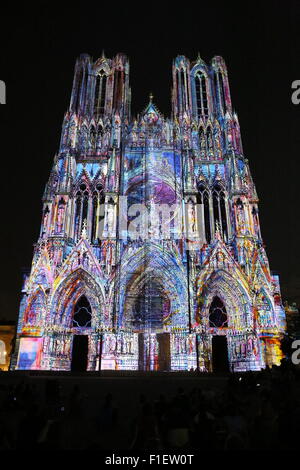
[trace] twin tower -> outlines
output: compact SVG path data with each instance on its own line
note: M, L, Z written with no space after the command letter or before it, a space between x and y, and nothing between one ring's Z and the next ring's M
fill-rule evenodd
M137 116L131 115L131 90L129 84L129 61L123 53L110 60L104 56L95 61L84 53L76 62L70 106L64 118L59 149L44 193L40 236L35 246L31 271L24 281L19 317L16 349L11 368L50 370L153 370L172 371L196 369L202 372L232 370L236 371L259 370L269 365L279 364L281 359L280 340L285 330L285 317L282 305L278 277L271 273L261 236L258 209L258 198L242 146L238 117L232 108L227 70L224 60L217 55L208 66L199 56L193 63L182 55L173 61L172 115L165 119L150 97L148 106Z

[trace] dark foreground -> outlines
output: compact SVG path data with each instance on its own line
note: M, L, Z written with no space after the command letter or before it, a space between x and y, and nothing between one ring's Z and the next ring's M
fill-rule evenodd
M300 438L300 374L286 362L281 367L261 372L225 376L199 375L195 373L135 374L88 374L84 375L60 374L34 374L14 372L0 374L0 450L13 449L47 450L51 449L138 450L194 450L198 451L243 449L282 450L297 449Z

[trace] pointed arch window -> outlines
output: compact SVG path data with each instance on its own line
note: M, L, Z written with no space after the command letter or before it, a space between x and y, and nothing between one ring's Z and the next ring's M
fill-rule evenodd
M207 189L204 185L200 184L198 188L198 192L197 203L199 204L203 204L203 210L204 226L204 230L206 242L208 244L210 244L211 240L211 233L210 220L209 199L209 193Z
M177 102L178 112L181 108L181 101L180 86L181 88L180 81L180 72L178 69L176 73L177 91Z
M201 72L199 71L196 75L195 79L196 95L197 107L198 119L202 116L207 116L208 114L208 107L207 90L206 79L205 75Z
M80 109L80 103L81 93L83 78L83 69L81 68L78 75L77 87L76 92L75 107L75 111L78 113Z
M103 220L104 216L104 211L100 209L102 208L105 201L105 198L103 188L101 185L97 185L95 191L93 192L92 213L92 235L91 240L93 244L97 244L99 236L103 235L101 233L99 234L100 227L101 221Z
M87 221L88 216L89 194L86 186L83 182L79 188L76 194L75 204L75 208L74 231L74 235L75 239L79 240L83 227L84 221Z
M219 70L215 72L214 77L215 88L215 92L217 96L217 100L219 104L219 111L223 113L225 116L226 112L226 97L224 85L224 78L222 72Z
M114 76L114 89L113 104L113 108L116 109L121 105L122 99L122 80L123 72L120 70L116 70Z
M74 309L73 318L73 327L91 327L92 312L90 304L88 300L85 295L82 295L75 305Z
M219 81L220 87L221 103L224 114L226 113L226 98L224 84L224 79L223 75L219 70Z
M105 106L106 91L107 81L107 76L103 70L98 73L98 74L96 78L95 93L94 98L94 114L98 117L104 114Z
M185 110L186 108L186 101L185 84L185 74L184 70L181 70L180 73L180 77L181 85L180 90L181 88L181 96L182 110Z
M84 92L85 101L84 103L85 109L86 111L88 96L88 89L89 91L88 83L89 73L88 75L88 70L86 67L85 72L85 83Z
M75 106L75 111L79 114L80 110L84 111L87 102L88 94L88 76L89 76L87 68L82 67L79 73L78 77L78 81L76 97Z
M80 191L76 193L75 208L75 219L74 223L75 231L75 238L78 239L79 237L81 225L81 214L82 202L81 193Z
M187 99L187 93L185 75L185 70L183 69L179 69L181 70L177 70L177 90L178 110L179 112L183 112L186 108L188 106Z
M214 185L212 194L213 204L213 211L215 227L218 222L219 228L223 237L224 241L227 241L228 236L227 223L226 204L225 197L225 193L220 185L218 183Z
M209 311L209 326L213 328L221 328L228 327L228 319L226 309L224 304L221 299L217 296L215 296L212 301Z

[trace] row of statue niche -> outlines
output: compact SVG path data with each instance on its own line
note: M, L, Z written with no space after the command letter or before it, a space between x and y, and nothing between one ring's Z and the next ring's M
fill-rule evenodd
M53 354L57 357L64 356L68 356L70 355L71 347L71 339L69 338L62 339L56 338L50 338L49 351L53 356Z
M118 126L112 136L110 130L105 131L104 133L103 129L97 132L93 128L89 131L84 125L79 132L78 141L78 146L81 151L91 150L96 149L104 149L109 147L111 141L116 140L119 142L120 138L120 129ZM73 147L75 146L75 142L73 141L68 144Z
M200 153L203 158L207 154L213 157L214 155L217 159L221 158L222 152L221 140L220 129L216 127L214 130L214 137L211 132L207 132L204 135L204 131L198 133L193 133L193 145L196 149L199 144Z
M122 335L118 337L114 335L107 335L106 334L105 339L103 346L103 352L106 354L118 353L123 354L133 354L133 338L132 336L128 336Z
M90 131L86 126L82 126L79 132L78 142L79 146L82 150L100 148L106 148L109 144L110 140L115 140L119 142L120 138L120 126L116 126L113 130L113 136L111 136L111 129L106 130L106 132L101 128L96 129L92 127ZM207 152L213 154L214 150L217 155L217 157L221 155L221 132L219 127L215 126L213 129L213 136L211 131L204 133L204 129L198 133L193 132L192 137L194 148L198 144L201 152ZM70 147L75 147L76 143L76 124L73 120L68 127L66 124L63 140L63 142L66 146L67 141ZM149 128L155 137L158 144L163 145L170 143L171 137L171 131L168 125L166 125L158 132ZM129 136L129 143L133 144L133 145L144 140L146 136L146 132L136 132L134 129ZM238 141L238 130L236 134L229 126L227 132L229 141ZM186 139L187 133L184 133L184 141ZM207 137L207 143L206 141L205 134ZM197 135L199 135L199 141Z
M194 340L192 337L188 336L182 336L176 335L174 338L174 353L177 354L190 354L193 352L194 348Z
M236 340L235 341L232 347L232 355L233 359L243 358L254 355L255 357L257 354L257 339L253 338L250 338L246 339Z

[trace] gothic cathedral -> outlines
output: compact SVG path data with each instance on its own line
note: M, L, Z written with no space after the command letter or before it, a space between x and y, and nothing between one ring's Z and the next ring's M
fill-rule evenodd
M35 247L30 274L24 278L15 353L11 369L62 370L147 370L175 371L196 369L200 371L226 370L236 371L259 370L269 365L279 364L282 357L280 341L285 329L285 315L282 305L278 275L271 274L260 230L257 193L242 146L238 117L232 108L227 70L223 59L216 55L208 66L200 56L193 62L181 55L173 61L172 118L164 118L150 96L148 106L138 116L132 116L128 58L122 53L109 60L104 55L95 61L84 53L76 62L70 106L64 117L60 144L44 194L40 235Z

